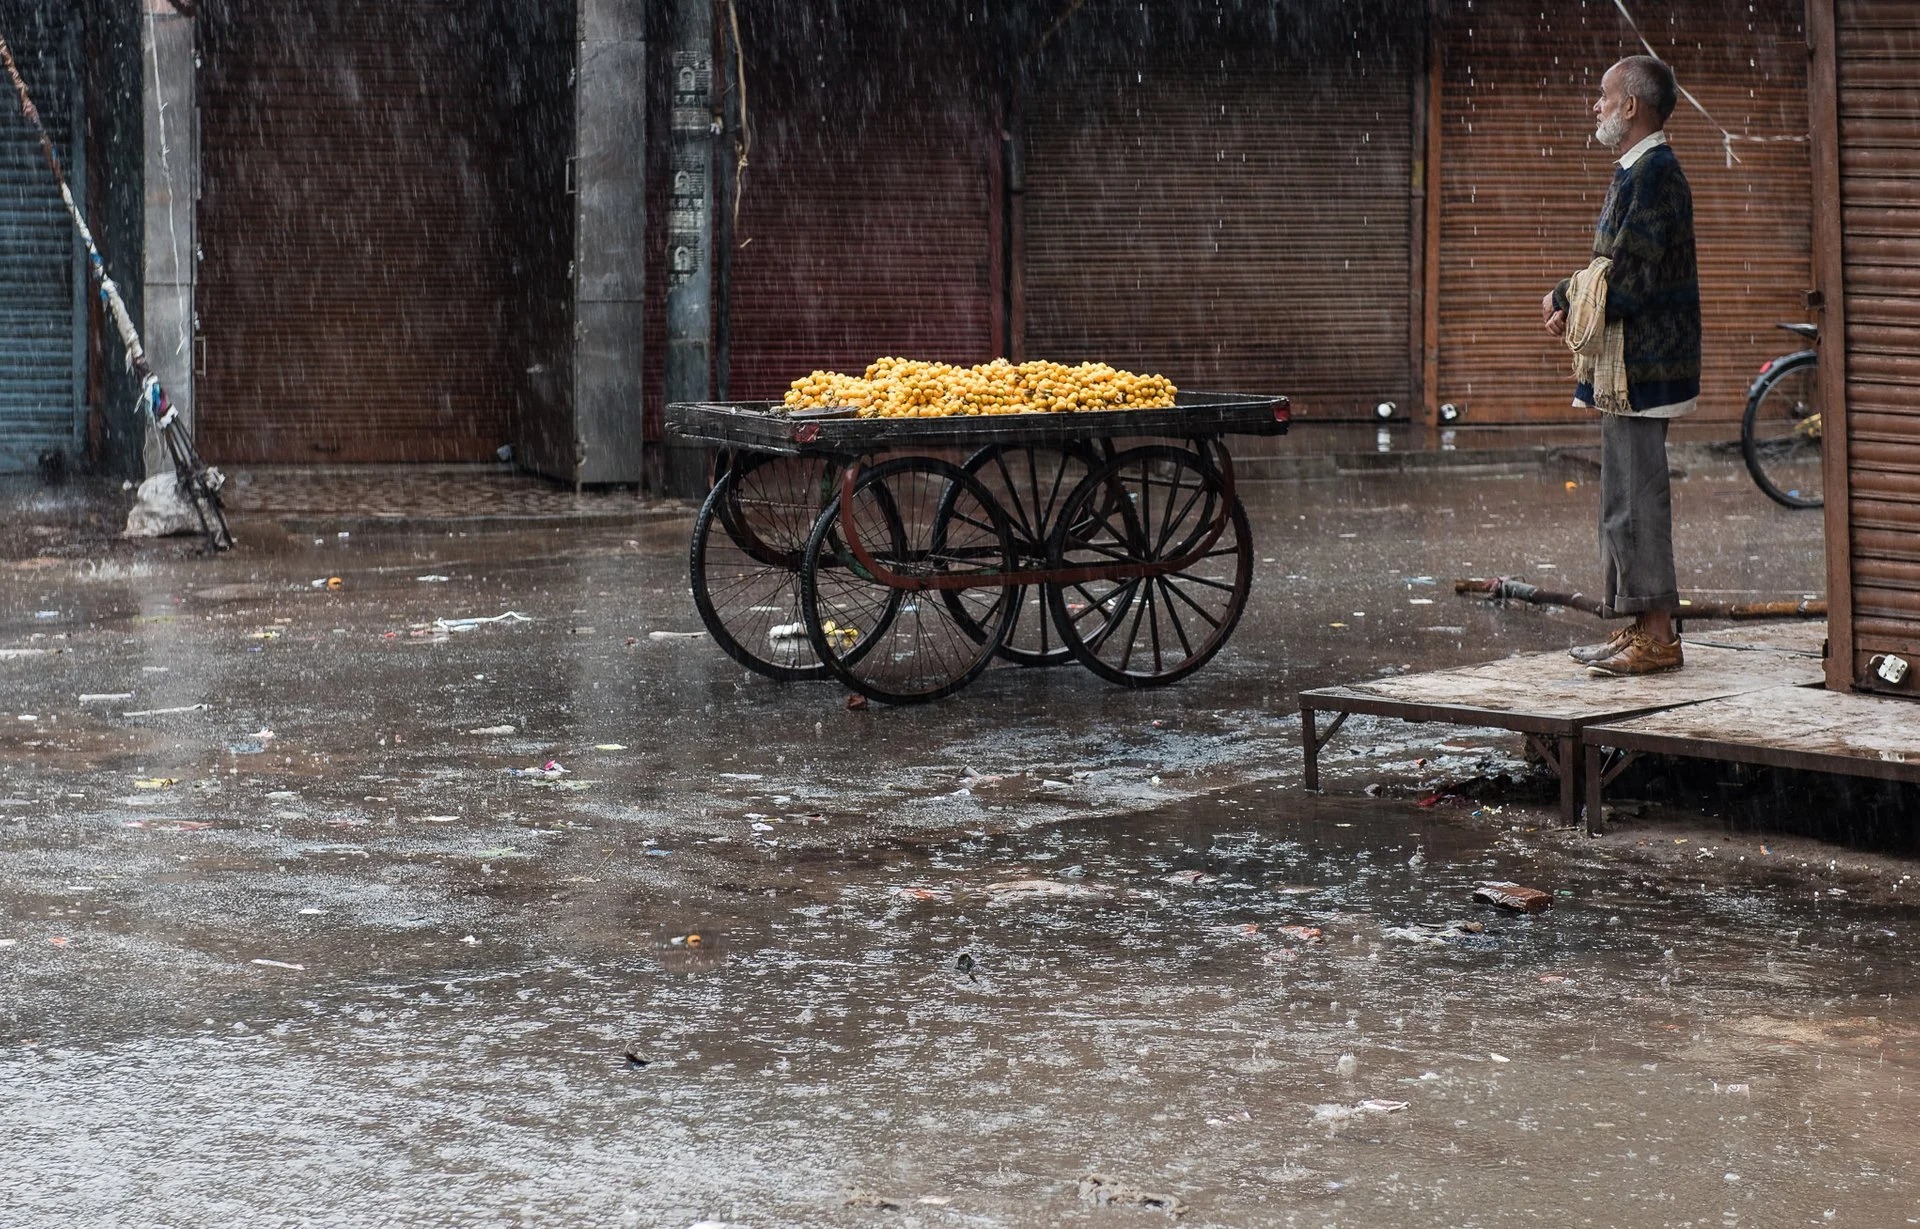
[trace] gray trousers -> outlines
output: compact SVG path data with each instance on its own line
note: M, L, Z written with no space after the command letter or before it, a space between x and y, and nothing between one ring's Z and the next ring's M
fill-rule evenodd
M1666 444L1669 420L1603 413L1599 520L1598 537L1602 570L1602 600L1617 615L1678 608L1677 584L1672 545L1671 497Z

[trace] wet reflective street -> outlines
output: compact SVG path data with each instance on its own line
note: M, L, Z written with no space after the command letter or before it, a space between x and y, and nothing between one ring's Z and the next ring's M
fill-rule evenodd
M689 513L488 532L239 528L243 548L216 560L111 544L74 556L15 541L0 572L0 1139L0 1223L28 1225L916 1225L1157 1224L1347 1226L1920 1224L1920 1011L1912 969L1920 863L1883 831L1815 839L1787 793L1726 819L1681 805L1631 806L1603 839L1564 830L1513 734L1356 718L1323 758L1323 794L1302 791L1298 690L1596 639L1590 616L1456 598L1453 577L1501 575L1592 587L1592 473L1549 466L1247 482L1256 584L1234 641L1198 676L1161 692L1114 689L1080 668L998 669L935 705L849 709L844 688L751 677L701 636L684 578ZM1736 463L1692 463L1674 493L1683 591L1720 597L1794 597L1821 588L1820 524L1761 499ZM1549 892L1547 912L1507 914L1471 897L1489 879Z

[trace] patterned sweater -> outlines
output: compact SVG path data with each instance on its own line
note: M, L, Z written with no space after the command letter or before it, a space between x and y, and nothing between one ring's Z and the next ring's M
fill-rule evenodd
M1629 167L1617 167L1596 226L1593 254L1612 259L1606 319L1623 322L1625 359L1630 403L1635 412L1692 403L1699 393L1701 318L1690 187L1671 148L1662 143L1644 153ZM1564 280L1554 290L1555 305L1566 310L1568 283ZM1576 400L1592 405L1593 390L1584 384L1576 389Z

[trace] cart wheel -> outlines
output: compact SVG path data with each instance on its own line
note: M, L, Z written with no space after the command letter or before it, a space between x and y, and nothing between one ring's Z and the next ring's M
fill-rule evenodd
M799 597L799 573L808 536L829 488L827 474L838 472L833 462L821 458L743 454L721 472L697 516L689 556L690 581L695 608L718 646L732 658L752 670L781 681L828 677L806 637Z
M737 548L761 563L798 572L800 557L817 514L837 493L839 476L852 459L828 454L794 456L738 451L717 475L714 489L726 484L729 494L716 505L716 513Z
M800 597L814 651L836 677L871 699L898 704L923 702L949 695L982 672L1003 640L1015 609L997 578L1014 566L1014 546L1007 516L979 482L948 461L913 457L887 461L862 473L853 490L850 513L859 544L878 566L909 581L976 577L979 583L952 590L891 588L856 556L842 522L846 512L838 499L823 512L813 529L803 567Z
M964 471L976 478L1007 515L1020 570L1036 570L1045 566L1048 538L1066 498L1099 463L1092 448L1083 443L1069 442L1057 445L987 445L964 462ZM1047 604L1044 586L1022 586L1008 592L1015 611L999 655L1023 666L1056 665L1071 659L1071 651L1060 641ZM970 607L955 592L944 595L961 625L984 638L986 630L973 622ZM948 497L956 496L961 488L949 485Z
M1228 639L1243 609L1252 581L1252 544L1247 516L1237 499L1228 505L1219 471L1201 454L1171 445L1152 445L1126 451L1083 481L1066 502L1050 542L1048 568L1112 567L1180 559L1205 546L1204 552L1176 570L1155 576L1079 581L1048 587L1052 614L1062 640L1085 666L1107 680L1130 688L1165 685L1187 676L1211 658ZM1217 523L1219 535L1206 544Z

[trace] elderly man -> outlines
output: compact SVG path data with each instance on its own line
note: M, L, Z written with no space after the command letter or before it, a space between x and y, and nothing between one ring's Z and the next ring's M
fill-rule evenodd
M1597 141L1620 153L1596 228L1593 266L1556 286L1541 301L1546 331L1559 338L1588 315L1595 337L1575 390L1574 406L1601 410L1602 450L1599 538L1605 603L1613 612L1637 617L1605 643L1571 651L1591 674L1629 676L1679 669L1684 659L1672 622L1678 599L1671 535L1671 509L1666 444L1668 421L1695 409L1700 371L1700 309L1690 188L1663 130L1677 100L1676 80L1669 66L1652 56L1632 56L1608 69L1594 109Z

